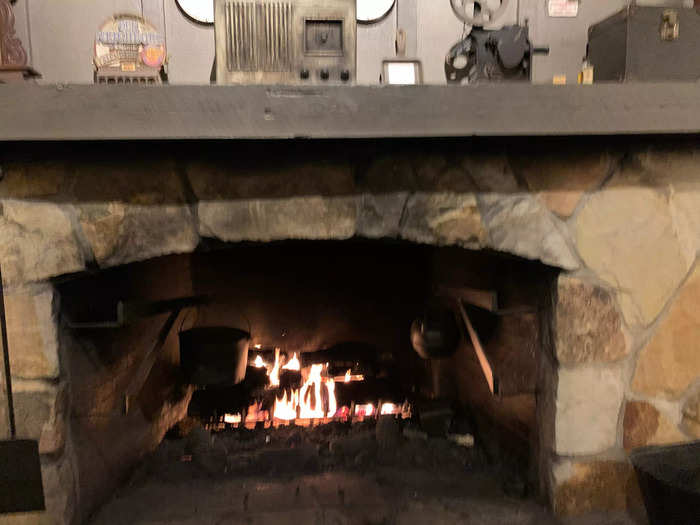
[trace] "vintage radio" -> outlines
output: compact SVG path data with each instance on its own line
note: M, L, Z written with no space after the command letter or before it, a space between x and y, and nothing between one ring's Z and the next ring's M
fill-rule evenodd
M355 82L356 62L356 0L215 0L216 70L217 82L221 84L346 84Z

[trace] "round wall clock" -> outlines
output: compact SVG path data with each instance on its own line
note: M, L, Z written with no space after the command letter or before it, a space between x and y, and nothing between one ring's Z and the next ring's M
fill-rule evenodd
M207 24L214 24L214 0L176 0L179 7L187 16L200 23Z
M384 17L394 7L395 0L357 0L357 19L359 22L368 23L374 22Z

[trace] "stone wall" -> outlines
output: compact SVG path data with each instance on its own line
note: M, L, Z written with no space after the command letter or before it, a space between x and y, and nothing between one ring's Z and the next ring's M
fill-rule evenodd
M56 293L48 281L60 275L194 250L205 238L224 241L294 239L399 238L415 242L490 249L540 261L563 271L552 295L552 317L540 371L539 410L543 483L557 512L572 514L639 504L627 451L638 446L700 438L700 319L695 306L700 299L700 271L695 268L700 241L700 151L691 144L656 145L613 139L507 142L430 141L391 143L314 143L134 145L104 146L86 145L68 150L47 146L37 152L19 147L4 163L0 192L0 257L8 293L13 359L19 392L26 395L25 433L43 441L47 450L60 449L64 380L56 336ZM57 479L76 474L47 451L45 476ZM66 492L55 509L73 496Z

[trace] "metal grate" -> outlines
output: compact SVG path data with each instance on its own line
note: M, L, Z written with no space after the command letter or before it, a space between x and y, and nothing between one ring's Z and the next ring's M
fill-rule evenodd
M291 39L293 21L292 12L292 4L288 2L266 1L233 1L225 3L227 67L229 71L250 71L283 72L291 70Z

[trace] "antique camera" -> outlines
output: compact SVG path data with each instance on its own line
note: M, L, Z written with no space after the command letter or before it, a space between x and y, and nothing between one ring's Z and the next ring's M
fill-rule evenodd
M356 0L215 0L216 70L217 84L349 84L355 82L356 64Z

